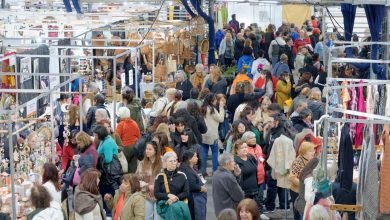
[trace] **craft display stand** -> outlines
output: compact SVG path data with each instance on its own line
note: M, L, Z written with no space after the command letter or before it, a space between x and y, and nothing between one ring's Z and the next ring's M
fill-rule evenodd
M16 182L15 176L15 172L14 149L13 136L24 129L29 128L26 125L24 128L17 131L13 131L12 120L10 116L15 114L19 114L19 111L27 106L27 102L22 104L18 105L14 109L10 110L0 110L0 114L5 116L10 120L6 120L7 122L8 132L9 150L11 182L12 208L12 219L17 219ZM53 97L53 92L55 92L62 87L67 85L74 80L80 79L80 75L74 74L70 76L70 78L63 82L55 86L49 90L35 90L36 93L41 93L34 99L38 100L45 97L49 96L50 102L51 111L50 118L50 122L52 131L51 140L51 150L48 158L54 162L55 158L55 146L54 127L54 123L53 106L54 102ZM16 89L0 89L0 92L9 93L9 92L18 93L30 93L30 90ZM27 73L14 73L10 72L5 73L1 72L0 76L7 75L21 75ZM33 76L40 76L45 75L42 73L29 73ZM65 75L69 76L69 74L56 74L52 73L51 75L56 75L60 76Z

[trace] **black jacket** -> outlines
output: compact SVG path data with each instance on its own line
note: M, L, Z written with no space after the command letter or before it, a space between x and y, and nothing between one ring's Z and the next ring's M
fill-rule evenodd
M353 169L354 163L353 156L354 158L353 150L352 146L353 144L350 137L349 130L350 132L350 127L348 123L346 123L343 127L341 131L340 141L339 144L338 167L338 171L336 181L340 183L340 188L348 190L350 190L352 186L353 174Z
M105 104L97 104L97 105L90 107L88 111L86 116L87 130L89 134L92 134L94 128L96 124L95 115L96 110L99 109L105 109L107 112L109 118L110 118L110 114L109 112L104 105Z
M270 153L274 142L276 138L280 137L282 135L286 135L287 137L286 131L283 125L280 123L278 126L278 127L270 129L271 130L267 132L264 143L263 153L268 157L268 156Z
M259 99L261 96L253 94L235 93L237 94L230 95L227 101L227 108L231 115L234 115L235 111L238 106L246 101L255 99ZM232 116L231 119L233 118Z
M295 59L293 51L293 47L291 46L287 46L287 45L285 46L286 50L286 54L288 57L288 65L290 69L290 70L294 70L295 69L294 64Z
M176 131L174 132L170 132L170 136L171 140L170 146L174 147L175 146L179 144L180 144L180 140L181 140L180 134Z
M238 40L236 40L234 46L234 57L236 61L237 59L237 62L242 55L244 47L244 41Z
M259 56L259 52L261 48L260 49L260 45L258 41L256 40L258 39L251 39L252 41L253 54L256 60Z
M196 119L191 115L189 113L186 109L178 109L171 117L174 119L181 117L185 119L187 127L191 128L191 129L194 133L195 136L197 140L197 143L200 144L202 143L202 135L200 134L203 134L207 132L207 127L206 125L203 117L199 117ZM179 143L178 142L174 142L175 146Z
M191 214L192 219L195 219L195 214L194 193L200 193L201 187L204 185L198 175L196 171L187 164L186 163L182 163L180 166L179 170L184 173L186 174L188 182L189 187L189 191L188 204Z
M183 102L184 101L190 98L190 91L193 87L192 83L188 80L188 79L180 83L176 83L176 89L179 90L183 91L182 98Z
M195 146L188 146L188 143L180 143L174 147L174 150L177 155L179 162L182 162L183 160L183 154L185 150L188 150L194 147ZM196 146L196 149L191 149L193 150L198 154L196 155L202 155L202 150L200 145L198 143ZM200 170L201 168L202 163L202 159L201 156L199 156L198 159L197 169Z
M253 156L248 154L248 157L246 161L242 160L242 159L236 155L234 159L237 165L240 167L241 171L241 179L240 184L246 196L250 196L258 193L257 176L257 161Z
M217 83L213 83L210 78L206 81L205 86L207 88L212 92L210 93L218 94L222 94L226 95L227 90L227 86L228 84L226 79L222 77Z
M158 174L155 180L154 190L154 194L157 200L168 200L168 194L165 189L163 173L167 175L167 179L170 192L170 194L176 195L179 199L179 200L183 201L184 199L188 198L189 194L189 188L188 181L186 175L182 172L177 170L177 169L173 171L169 171L165 168L162 173Z
M324 103L314 100L309 100L308 104L308 108L312 111L312 121L317 120L324 114L324 110L325 108Z
M310 72L313 78L313 82L314 81L319 73L319 70L315 67L312 65L308 65L304 67L299 70L299 71L301 74L305 72Z
M296 130L298 133L302 132L303 129L308 128L310 127L303 121L303 119L299 116L295 116L297 117L292 117L291 120L293 124L293 126Z

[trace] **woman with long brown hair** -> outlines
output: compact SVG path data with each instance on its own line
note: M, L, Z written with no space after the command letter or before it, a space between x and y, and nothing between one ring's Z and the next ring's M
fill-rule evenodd
M42 183L53 199L53 201L55 201L61 204L61 186L59 180L59 176L57 167L53 164L49 163L45 163L42 170Z
M146 143L146 148L144 154L144 158L138 165L136 173L142 176L143 181L141 183L142 190L146 195L146 212L145 214L146 218L151 220L156 219L161 219L157 213L156 208L156 199L154 195L154 180L158 173L160 173L162 168L162 162L161 157L160 148L156 142L152 141Z
M105 220L106 216L104 211L102 198L99 192L99 185L101 174L98 170L91 168L85 171L81 176L81 180L79 186L75 190L74 203L76 220L88 220L92 219L97 220Z
M104 195L104 199L108 204L108 205L112 210L113 216L113 220L145 220L145 196L141 192L139 177L137 174L125 174L122 178L122 183L120 187L116 192L114 198L109 194Z

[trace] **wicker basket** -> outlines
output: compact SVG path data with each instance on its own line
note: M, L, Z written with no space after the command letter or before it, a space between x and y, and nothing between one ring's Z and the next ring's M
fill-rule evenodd
M200 42L199 51L202 54L206 54L208 53L210 44L208 39L205 39Z
M190 28L191 34L195 36L198 35L204 35L205 31L205 20L200 16L196 16L192 18L191 17L190 24Z
M144 98L150 100L154 99L153 98L153 92L151 91L144 91Z

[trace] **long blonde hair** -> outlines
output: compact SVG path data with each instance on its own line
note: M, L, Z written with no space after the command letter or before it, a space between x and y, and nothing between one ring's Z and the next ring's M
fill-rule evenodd
M213 65L210 66L210 78L213 83L217 83L221 78L221 72L219 67L213 64Z

